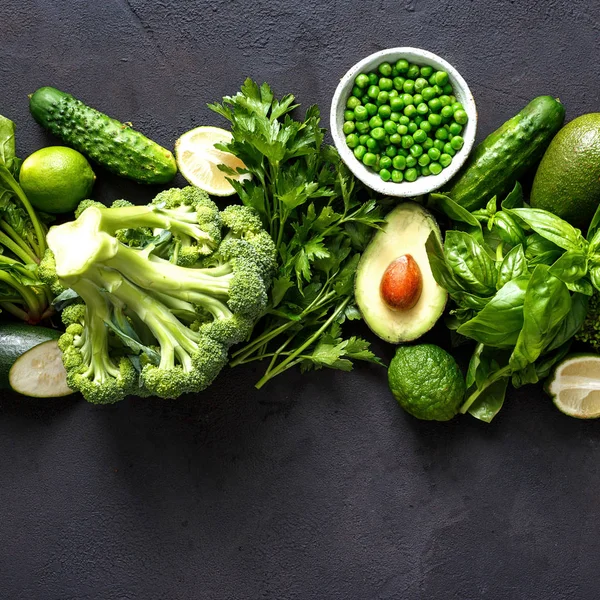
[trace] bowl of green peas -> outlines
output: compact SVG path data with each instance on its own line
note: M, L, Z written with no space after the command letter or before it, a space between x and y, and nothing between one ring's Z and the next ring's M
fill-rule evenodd
M342 78L333 96L330 117L331 133L341 158L359 180L381 194L399 197L415 197L441 188L457 173L471 150L476 136L477 114L475 102L467 84L455 68L442 58L425 50L409 47L400 47L380 51L365 58L353 66Z

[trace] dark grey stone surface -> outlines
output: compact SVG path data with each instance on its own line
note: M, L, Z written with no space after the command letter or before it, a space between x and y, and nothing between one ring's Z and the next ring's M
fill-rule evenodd
M352 374L321 372L304 377L291 372L258 393L252 386L259 372L251 368L226 371L206 394L176 402L134 399L109 408L94 408L77 399L32 402L4 393L0 400L0 598L14 600L303 600L598 599L599 591L600 422L575 422L557 412L538 386L511 392L501 415L490 427L465 417L446 424L420 423L402 412L389 394L383 370L361 366ZM28 115L27 94L42 85L52 84L137 127L169 147L183 131L200 124L222 124L204 105L236 90L246 75L270 82L278 93L293 92L304 105L319 102L325 115L338 78L357 60L378 49L399 45L421 46L443 55L461 71L475 95L480 114L480 139L538 94L557 94L566 105L568 118L599 109L600 5L595 0L493 1L412 0L271 2L110 0L103 2L9 0L0 3L0 112L18 122L18 150L23 156L53 141ZM99 173L98 198L149 199L154 191ZM388 359L394 350L376 341L375 348ZM446 341L442 328L428 338Z

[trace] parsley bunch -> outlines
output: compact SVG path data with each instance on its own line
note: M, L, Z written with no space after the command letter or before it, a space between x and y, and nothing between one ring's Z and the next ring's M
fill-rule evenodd
M251 177L240 182L230 179L243 204L257 210L277 246L279 267L271 292L269 308L255 328L250 340L232 355L232 366L269 358L266 371L255 387L260 388L272 378L297 365L304 371L326 367L350 371L355 359L380 363L363 338L342 336L341 326L345 321L361 318L354 302L354 276L360 256L373 232L383 221L377 204L355 180L333 147L323 144L325 130L320 127L320 114L317 106L309 107L303 120L295 120L289 113L297 107L291 94L277 100L266 83L260 86L247 78L239 93L209 107L230 121L233 141L216 147L233 154L243 161L247 169L236 172L225 166L219 166L226 174L249 173Z

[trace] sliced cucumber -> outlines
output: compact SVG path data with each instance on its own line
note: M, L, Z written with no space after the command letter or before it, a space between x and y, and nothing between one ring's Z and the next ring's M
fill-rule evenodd
M55 339L46 341L31 348L16 359L9 372L9 385L15 391L26 396L38 398L49 398L65 396L73 393L66 383L66 372L63 366L61 352Z

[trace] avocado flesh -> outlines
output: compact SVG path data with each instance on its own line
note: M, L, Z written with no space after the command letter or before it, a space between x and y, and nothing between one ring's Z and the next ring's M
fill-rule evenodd
M576 118L560 130L549 146L536 172L530 199L533 207L550 211L584 231L589 224L600 202L600 113L590 113Z
M363 318L371 330L382 339L391 343L401 343L415 340L431 329L443 313L447 298L447 292L436 283L431 271L425 247L427 239L431 231L435 231L441 241L441 235L437 224L431 214L419 205L412 202L404 202L387 214L385 229L377 232L363 254L357 269L355 284L355 299ZM391 262L404 254L411 254L421 270L423 285L419 299L413 308L402 311L394 311L387 306L380 294L380 284L384 273Z

